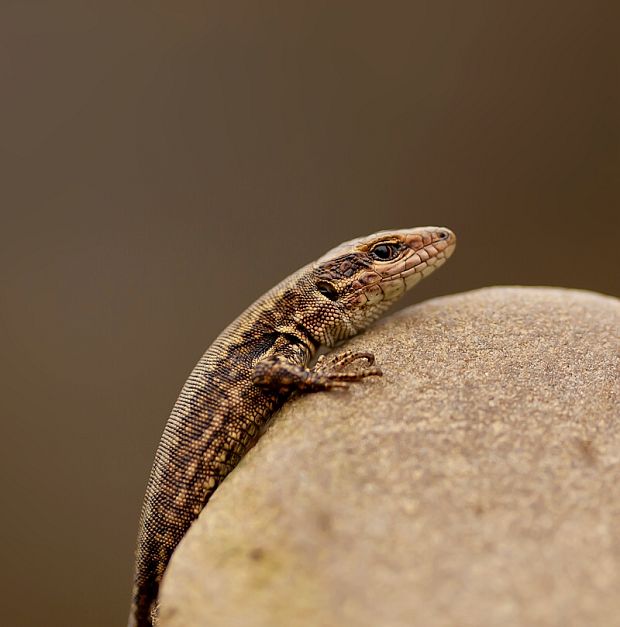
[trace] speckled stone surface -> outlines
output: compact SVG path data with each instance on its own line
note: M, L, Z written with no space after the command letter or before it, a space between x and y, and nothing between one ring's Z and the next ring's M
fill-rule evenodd
M311 395L288 403L259 442L216 493L175 553L163 584L161 627L251 627L606 626L620 625L620 300L592 293L553 288L490 288L429 301L402 311L348 344L350 348L373 351L385 377L353 386L349 391Z

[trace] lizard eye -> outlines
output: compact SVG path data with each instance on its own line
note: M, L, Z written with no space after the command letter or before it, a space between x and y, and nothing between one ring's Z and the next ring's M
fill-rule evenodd
M332 284L327 281L319 281L316 285L318 291L324 296L330 300L335 301L338 299L338 293L336 289Z
M388 261L393 259L398 256L399 252L399 247L393 244L378 244L371 249L370 254L376 259L380 261Z

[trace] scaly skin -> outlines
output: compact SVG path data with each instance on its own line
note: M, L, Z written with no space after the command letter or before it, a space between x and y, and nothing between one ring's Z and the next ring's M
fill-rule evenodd
M382 232L344 243L283 281L254 303L219 336L198 363L184 386L167 423L158 448L144 499L137 547L133 603L128 625L136 627L151 626L157 613L156 600L160 582L173 551L214 491L256 439L265 423L293 392L312 392L347 386L368 376L382 375L371 354L346 352L336 356L321 357L313 368L308 367L320 346L330 347L366 328L409 289L443 263L453 252L456 242L454 234L446 228L423 227L405 230Z

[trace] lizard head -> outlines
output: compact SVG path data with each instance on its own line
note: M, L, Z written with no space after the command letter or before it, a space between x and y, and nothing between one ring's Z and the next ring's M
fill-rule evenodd
M313 279L318 298L324 300L324 324L322 341L328 345L355 334L368 326L408 290L443 264L452 254L456 245L456 238L453 232L443 227L421 227L409 229L379 232L369 236L345 242L327 253L316 262L313 269Z

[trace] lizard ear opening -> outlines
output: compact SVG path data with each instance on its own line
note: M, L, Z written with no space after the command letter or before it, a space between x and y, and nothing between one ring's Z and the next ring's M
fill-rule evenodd
M324 296L330 300L335 301L337 300L339 296L337 291L335 287L331 283L327 281L319 281L316 285L317 290Z

